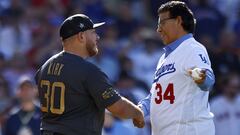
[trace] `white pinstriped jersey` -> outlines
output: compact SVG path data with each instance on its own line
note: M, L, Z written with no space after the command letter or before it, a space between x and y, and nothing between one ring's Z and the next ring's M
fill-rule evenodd
M210 61L206 50L204 46L198 43L192 36L184 41L172 52L165 58L165 54L160 58L155 74L154 81L152 85L151 91L152 97L151 95L150 115L152 127L152 135L214 135L215 131L213 121L213 115L210 111L208 101L209 92L201 90L199 87L187 73L187 69L195 67L202 68L212 71Z

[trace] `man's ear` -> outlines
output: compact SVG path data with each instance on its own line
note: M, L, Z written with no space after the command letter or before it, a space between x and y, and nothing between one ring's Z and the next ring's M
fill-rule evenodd
M181 16L177 16L176 18L177 22L177 24L182 25L183 21Z
M83 32L79 32L77 35L77 39L81 42L83 42L84 41L86 37L85 38L85 33Z

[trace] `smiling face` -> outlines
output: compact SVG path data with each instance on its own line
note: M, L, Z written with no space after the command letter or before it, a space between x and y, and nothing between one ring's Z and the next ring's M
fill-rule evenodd
M178 32L180 26L181 28L181 25L179 25L178 17L175 18L171 17L169 12L164 12L159 14L158 23L157 32L159 33L163 43L166 45L173 42L178 39Z

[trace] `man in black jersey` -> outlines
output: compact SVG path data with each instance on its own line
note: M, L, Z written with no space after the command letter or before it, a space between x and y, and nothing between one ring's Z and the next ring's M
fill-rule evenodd
M84 59L95 55L98 53L97 43L100 37L96 33L95 28L105 24L103 23L94 24L88 16L81 14L77 14L67 18L62 24L60 30L60 35L63 45L63 51L51 57L37 72L36 76L36 80L38 87L42 114L41 123L41 133L44 135L101 135L103 125L105 108L114 115L120 118L131 118L138 123L136 126L142 128L144 124L143 114L141 110L131 102L125 98L120 96L109 82L108 78L99 68Z

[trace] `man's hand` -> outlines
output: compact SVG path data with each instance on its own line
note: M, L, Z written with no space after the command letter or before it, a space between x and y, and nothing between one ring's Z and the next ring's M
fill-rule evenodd
M192 77L195 82L195 83L200 84L201 84L205 81L206 75L206 70L202 69L200 71L196 72L196 68L192 69L190 69L188 70L188 74ZM194 72L196 73L193 73Z
M135 116L137 117L133 118L133 122L134 126L139 128L143 128L145 124L143 112L139 109L141 111Z

